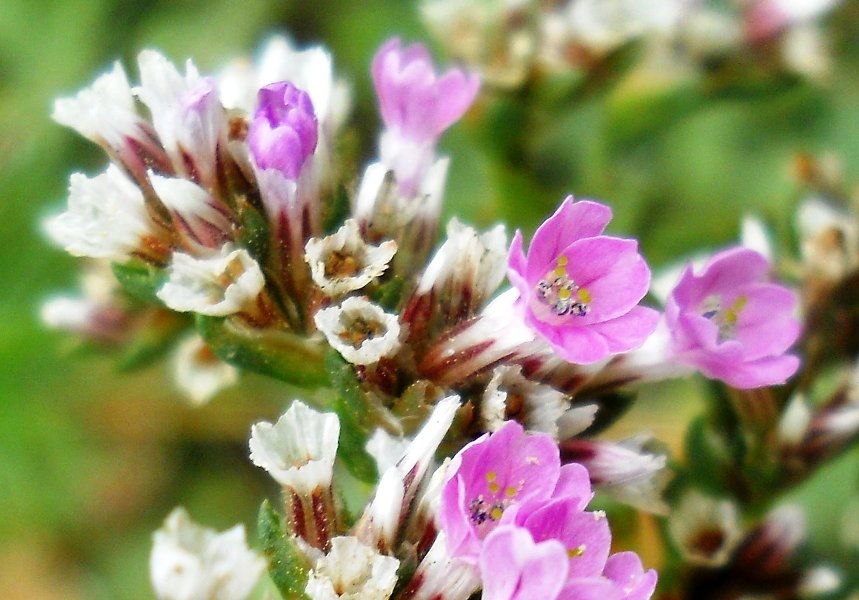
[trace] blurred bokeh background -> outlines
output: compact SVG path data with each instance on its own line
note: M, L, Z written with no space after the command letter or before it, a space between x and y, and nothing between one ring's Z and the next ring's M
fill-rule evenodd
M214 71L234 56L250 55L271 32L288 32L300 44L323 43L331 49L338 72L350 82L355 102L351 122L363 155L372 156L377 119L367 68L374 51L389 35L430 42L415 3L398 0L318 0L314 2L255 0L1 0L0 9L0 365L0 598L150 598L147 564L152 532L174 505L184 504L198 521L222 529L240 520L252 527L261 498L276 496L272 484L247 461L246 438L252 421L275 418L291 395L286 387L249 374L203 409L190 409L173 388L163 362L132 373L117 369L117 359L79 346L66 335L45 330L38 321L39 304L53 293L76 286L77 261L45 243L39 220L61 208L71 171L98 172L105 162L100 149L49 120L53 98L74 93L119 58L135 80L135 55L142 48L155 47L179 63L192 56L201 71ZM611 231L640 237L645 255L657 268L699 248L712 249L736 239L743 214L760 215L780 237L783 252L791 251L793 211L803 192L794 174L799 153L838 155L848 181L859 182L859 6L848 1L828 19L833 65L825 80L766 78L747 88L709 93L699 80L629 73L609 79L588 94L567 98L562 87L545 111L522 112L514 94L483 103L441 143L453 159L445 210L481 226L503 218L511 228L532 229L568 192L609 202L617 213ZM837 556L846 500L859 484L859 456L853 451L794 494L811 509L812 543ZM698 408L695 382L649 389L630 418L678 448L683 424ZM519 139L519 152L509 152L510 138ZM634 428L621 422L616 437Z

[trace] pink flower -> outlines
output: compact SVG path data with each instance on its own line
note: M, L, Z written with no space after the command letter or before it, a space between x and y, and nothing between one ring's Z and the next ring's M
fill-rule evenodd
M309 96L289 82L278 82L266 86L260 89L258 95L258 107L248 132L247 141L256 164L261 170L274 169L280 172L286 179L296 181L303 167L316 148L318 136L317 119Z
M751 388L782 383L797 371L800 361L796 356L785 353L798 338L801 327L793 313L796 301L793 293L785 287L767 281L771 265L761 254L747 248L739 247L722 251L712 257L699 276L694 273L692 267L687 267L666 303L666 319L672 340L672 350L677 361L695 367L709 377L719 379L737 388Z
M404 136L417 142L426 141L436 141L443 132L461 117L473 101L479 88L479 78L474 74L469 75L458 69L450 69L440 76L436 74L432 60L426 47L421 44L414 44L403 49L397 37L385 43L373 59L372 74L379 99L382 118L388 128L397 130Z
M385 43L373 59L372 74L379 100L381 114L386 127L380 139L381 162L395 172L400 192L407 197L418 193L435 159L435 146L442 133L462 116L474 100L480 85L478 76L453 68L440 75L436 74L432 60L425 46L418 43L401 49L399 38L394 38Z
M532 500L544 500L552 496L561 475L559 452L554 440L549 435L526 435L520 424L510 421L492 435L487 434L469 444L456 455L450 464L448 478L442 489L439 520L447 536L448 550L451 555L476 563L480 554L483 540L499 524L507 509ZM580 482L581 494L590 499L590 484L586 474Z
M612 216L608 206L589 201L574 202L572 196L568 196L554 215L538 227L526 256L523 252L522 232L517 231L511 246L508 264L508 276L519 293L525 321L548 342L559 356L572 363L584 364L596 362L613 354L637 348L654 331L659 317L657 311L637 305L648 291L651 272L638 251L636 241L601 235Z

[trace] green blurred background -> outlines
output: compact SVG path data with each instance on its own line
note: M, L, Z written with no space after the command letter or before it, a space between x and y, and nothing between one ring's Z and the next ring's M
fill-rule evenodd
M67 336L46 331L38 323L38 304L54 291L74 288L79 263L47 245L39 230L40 219L62 207L68 174L74 170L96 173L105 163L99 149L49 120L53 97L75 93L118 58L136 80L135 53L153 46L178 62L191 56L202 71L214 71L232 57L251 54L268 33L288 30L299 43L322 42L331 48L337 70L351 82L355 101L352 119L365 156L371 156L377 119L368 76L369 59L383 40L395 33L408 40L429 40L415 4L398 0L275 2L260 0L1 0L0 9L0 274L4 279L0 301L0 573L0 598L150 598L147 565L151 533L174 505L184 504L198 521L223 529L239 520L252 525L261 498L276 496L274 486L247 462L246 437L253 420L275 418L290 397L284 386L249 375L202 410L187 409L160 364L135 373L118 373L111 358L82 350ZM617 214L611 230L640 237L645 255L657 266L699 247L715 248L736 238L738 218L745 213L759 214L784 236L790 236L791 212L802 193L790 174L797 152L837 152L851 180L859 182L859 53L856 4L846 4L832 28L836 59L832 78L825 86L796 83L703 99L697 81L643 81L626 76L571 104L525 115L509 98L483 103L466 122L447 134L442 147L453 156L446 211L483 226L499 218L527 230L552 210L566 191L608 201ZM846 500L856 490L858 457L854 451L795 494L812 507L813 541L824 552L843 553L834 533L840 526ZM633 417L677 447L683 422L697 410L695 385L658 387L645 393ZM534 132L511 158L508 145L521 131ZM616 435L632 430L621 423Z

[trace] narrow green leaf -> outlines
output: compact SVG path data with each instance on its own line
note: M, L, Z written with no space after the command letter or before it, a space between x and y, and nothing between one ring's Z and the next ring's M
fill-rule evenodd
M260 508L258 522L259 537L268 563L269 574L272 580L285 599L294 600L310 600L304 591L307 583L310 564L295 543L293 535L284 532L280 515L274 510L269 501L265 499Z
M373 409L355 374L353 367L345 361L336 352L330 351L324 360L336 395L332 405L340 420L341 430L338 455L356 478L366 482L375 482L379 478L375 462L364 449L370 433L375 426L371 416Z
M273 377L286 382L308 388L320 387L329 383L323 361L324 355L323 347L302 337L286 331L260 330L249 328L228 319L209 317L198 315L196 321L198 331L216 355L225 361L238 367Z
M125 291L134 299L149 303L162 304L156 293L166 279L166 273L162 270L140 260L133 260L125 264L113 263L112 268L114 275Z

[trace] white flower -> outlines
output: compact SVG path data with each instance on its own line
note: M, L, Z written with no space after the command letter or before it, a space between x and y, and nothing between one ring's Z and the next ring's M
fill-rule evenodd
M403 522L403 513L409 510L418 488L431 463L436 450L449 429L460 405L460 397L450 396L438 402L424 425L395 463L382 473L374 498L367 507L356 528L364 541L375 545L390 546L396 536L398 526Z
M726 564L741 541L743 536L740 526L739 515L735 503L727 499L715 499L694 490L687 492L669 518L668 530L686 560L693 564L711 567L718 567Z
M242 600L248 597L266 567L265 560L249 549L246 542L244 527L240 525L221 533L194 523L183 508L177 508L169 515L164 524L154 535L154 544L150 558L150 568L152 581L157 597L162 600Z
M480 407L480 417L484 428L488 431L494 431L500 428L506 420L513 419L520 421L527 430L547 433L558 439L558 419L566 412L570 405L570 401L565 395L550 387L529 380L523 377L519 366L503 366L495 369L493 376L485 389Z
M365 448L370 456L375 460L378 472L383 473L395 464L402 456L410 443L410 439L394 437L382 428L377 428L366 444Z
M205 247L218 248L227 240L232 227L230 218L205 189L186 179L160 176L151 171L147 174L153 188L163 203L172 213L179 229L186 234L196 243Z
M312 279L327 296L336 297L362 288L384 273L396 252L397 244L391 239L376 246L365 243L360 234L358 226L355 220L349 218L337 232L324 238L311 238L305 245L305 259L310 267Z
M187 61L185 75L180 74L176 67L161 54L152 50L144 50L138 56L141 84L133 90L151 112L153 125L176 170L186 175L197 177L204 186L214 188L217 184L217 149L226 134L226 119L212 79L201 77L191 60Z
M80 91L76 96L56 99L52 118L59 123L74 129L83 136L98 143L104 142L111 147L116 148L122 145L126 137L136 138L140 136L140 127L142 120L136 111L133 96L125 73L120 63L116 62L111 70L97 78L91 86Z
M104 173L91 178L79 173L73 174L70 179L68 206L67 211L49 219L45 224L46 232L72 255L106 259L122 263L142 247L141 239L152 235L153 224L147 213L142 192L119 168L111 164Z
M444 531L440 531L429 550L420 563L414 577L420 581L420 585L412 597L415 600L435 600L441 598L445 600L466 600L470 597L479 589L481 584L479 575L475 566L463 560L451 557L447 550L446 536Z
M310 573L305 593L314 600L385 600L389 598L397 581L397 570L400 562L396 558L380 554L374 549L361 543L357 538L344 536L332 539L330 553L316 561L314 569Z
M202 338L195 334L189 336L180 343L173 358L173 374L176 385L188 398L195 405L201 405L207 402L221 390L234 384L238 381L239 370L217 358Z
M339 436L339 420L334 413L319 413L296 400L274 425L267 422L256 423L252 428L249 444L251 462L267 471L271 476L282 485L293 489L296 493L309 495L317 488L325 489L330 485Z
M397 179L402 179L402 175L395 165L389 165L383 162L372 163L366 167L359 186L353 213L359 222L370 222L372 226L383 232L396 229L416 220L421 222L436 223L440 212L446 181L449 159L444 156L426 167L414 193L402 194L388 172L397 173ZM395 159L407 162L400 171L414 170L413 160L402 154L393 154Z
M258 265L245 249L233 250L230 245L225 245L218 255L208 258L198 258L182 253L174 253L168 272L170 277L156 294L171 309L181 312L195 312L210 316L225 316L239 312L247 305L253 302L264 287L264 277Z
M381 308L362 297L349 297L339 305L323 309L317 312L314 318L317 327L325 336L331 346L335 349L349 362L359 365L369 365L378 362L381 358L394 355L400 347L400 326L396 315L385 313Z
M795 224L799 234L803 265L810 276L836 280L840 278L859 264L859 230L852 215L836 208L819 198L809 198L802 202L796 214Z
M661 0L657 3L646 0L575 0L570 3L567 15L570 37L577 43L599 53L606 53L637 37L647 34L658 34L667 35L674 31L691 0Z

